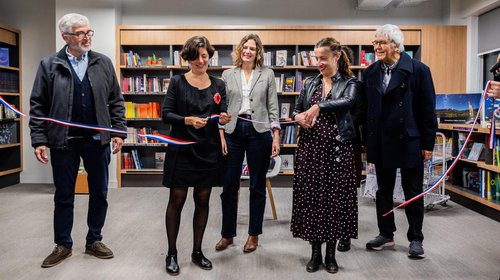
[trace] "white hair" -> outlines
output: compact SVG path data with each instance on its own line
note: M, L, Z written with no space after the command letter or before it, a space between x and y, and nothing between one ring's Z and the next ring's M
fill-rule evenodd
M83 15L75 13L71 13L63 16L58 22L58 27L61 33L71 33L73 27L78 27L82 26L89 25L89 21L87 17Z
M390 41L394 43L398 49L399 53L405 52L404 51L404 36L402 32L398 26L390 24L386 24L378 28L375 33L375 37L380 37L378 36L386 35Z

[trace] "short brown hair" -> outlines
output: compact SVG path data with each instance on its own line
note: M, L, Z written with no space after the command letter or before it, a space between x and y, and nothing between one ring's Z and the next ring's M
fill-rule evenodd
M232 54L233 61L236 67L242 67L243 61L241 58L241 54L243 50L243 46L246 42L250 40L254 40L256 43L256 53L255 66L259 67L263 66L264 62L264 48L259 36L256 34L248 34L242 38L239 44L236 48L235 50Z
M203 36L194 36L187 40L183 47L181 52L181 56L184 60L188 61L192 61L197 59L199 55L198 49L201 47L202 48L206 48L207 51L210 59L212 57L215 51L215 50L212 46L207 38Z

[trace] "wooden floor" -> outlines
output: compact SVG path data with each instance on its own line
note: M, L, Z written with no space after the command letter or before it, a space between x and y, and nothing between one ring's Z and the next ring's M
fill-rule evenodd
M211 211L203 246L205 255L212 260L214 267L213 271L203 271L190 262L190 254L192 247L192 233L191 226L193 207L192 199L186 202L178 244L181 273L177 279L387 279L500 279L500 223L480 215L452 202L446 207L437 206L433 211L425 213L424 227L426 259L413 261L407 257L408 245L406 238L407 225L403 210L396 210L397 229L395 249L379 252L365 251L365 242L377 235L374 201L360 197L359 208L359 239L353 241L352 251L337 254L340 271L335 275L330 275L323 269L313 273L306 272L305 265L310 256L310 248L307 242L292 238L290 231L291 201L291 188L274 188L278 216L278 221L272 220L269 205L266 210L264 233L260 238L260 245L255 253L247 254L242 252L248 224L248 191L244 188L241 193L238 235L233 246L223 252L216 252L213 247L220 237L220 187L212 192ZM53 248L52 218L53 206L53 188L48 185L17 185L0 190L0 279L159 279L174 278L165 273L164 262L167 245L164 223L164 213L169 191L163 188L133 188L111 189L109 193L109 209L104 232L104 242L115 252L115 259L101 260L83 253L86 233L86 216L88 197L84 195L76 196L75 221L73 231L73 256L53 268L41 269L40 264Z

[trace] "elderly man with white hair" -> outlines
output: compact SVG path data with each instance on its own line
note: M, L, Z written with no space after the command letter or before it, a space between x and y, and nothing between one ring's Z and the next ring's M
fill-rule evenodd
M406 200L411 199L422 192L423 179L423 163L431 158L437 129L437 123L435 109L435 92L430 70L426 65L412 58L404 52L404 36L400 29L394 25L387 24L376 30L375 39L372 43L378 60L363 72L364 93L366 98L366 113L365 138L367 150L367 162L375 163L378 189L376 195L376 208L379 233L377 237L366 244L368 250L381 250L385 247L393 247L396 228L394 220L394 213L383 216L393 208L393 194L397 168L401 170L402 185ZM424 258L424 251L422 243L424 238L422 231L424 212L423 197L406 206L405 210L409 226L407 237L410 243L408 257L413 258Z
M32 90L30 102L30 116L49 117L60 120L114 128L126 131L123 99L111 60L104 55L90 50L94 33L90 27L88 18L79 14L67 14L60 19L57 25L66 44L61 50L42 59ZM44 164L49 163L48 148L50 148L52 170L55 188L54 203L54 242L56 246L53 251L42 263L43 268L55 266L72 254L73 241L71 237L73 218L75 184L81 157L88 175L89 201L87 223L89 228L86 238L86 253L105 259L113 257L113 253L102 241L101 231L104 224L108 205L107 200L110 154L118 152L121 148L125 135L76 127L63 126L32 118L30 122L31 138L37 160Z

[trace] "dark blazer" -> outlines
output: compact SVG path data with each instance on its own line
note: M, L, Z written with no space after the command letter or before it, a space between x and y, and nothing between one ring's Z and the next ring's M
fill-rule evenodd
M351 111L355 106L361 87L360 83L355 78L342 76L332 77L334 81L332 89L332 98L318 104L320 108L320 112L333 112L335 115L340 138L339 140L343 141L355 138L357 135ZM291 118L294 119L296 115L307 110L311 107L310 103L312 96L320 84L322 78L321 74L314 77L308 77L305 82L301 92L298 98Z
M433 150L437 128L437 122L435 110L435 92L430 69L422 63L409 57L406 53L401 53L400 61L393 71L386 92L382 92L382 83L383 79L380 60L373 64L363 72L364 93L366 102L366 114L365 135L367 151L367 161L385 168L410 168L422 163L421 150Z

